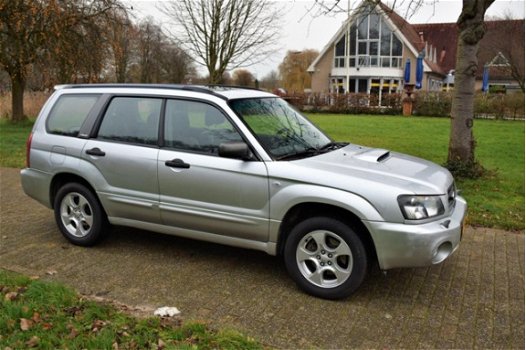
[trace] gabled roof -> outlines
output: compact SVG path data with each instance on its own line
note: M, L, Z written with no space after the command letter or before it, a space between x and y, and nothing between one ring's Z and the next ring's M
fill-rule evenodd
M390 25L397 29L402 40L415 56L423 50L427 51L424 68L426 72L430 71L445 75L451 70L455 70L458 33L457 23L411 24L398 14L389 6L380 1L375 6ZM499 49L503 40L513 46L508 50L516 56L521 56L514 61L524 62L524 36L525 20L485 21L486 33L479 45L479 51L478 55L479 65L477 76L481 78L484 65L492 61L501 49ZM322 56L332 49L335 42L356 19L360 15L360 11L354 11L352 15L345 21L337 32L323 49L320 54L308 68L308 72L314 72L315 68ZM358 8L363 8L364 5L373 3L369 0L363 0ZM513 41L509 39L510 35L518 36ZM436 62L432 59L436 57Z
M382 14L389 24L399 31L400 36L402 40L415 56L425 48L425 42L421 42L419 35L410 23L400 16L390 7L379 1L376 5L375 9L381 14ZM360 11L354 11L352 15L346 20L343 23L341 27L322 50L317 58L312 63L307 70L309 72L314 72L316 66L321 58L326 54L329 49L332 49L335 42L357 18L357 17L361 15ZM433 71L442 74L444 73L440 66L433 63L430 59L426 58L425 59L424 71ZM371 4L371 0L363 0L358 9L363 8L367 4Z

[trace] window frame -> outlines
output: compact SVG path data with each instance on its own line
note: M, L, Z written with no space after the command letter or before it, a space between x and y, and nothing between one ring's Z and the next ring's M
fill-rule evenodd
M69 93L65 94L62 94L58 96L46 117L45 124L45 129L48 134L67 137L86 138L87 134L85 133L86 125L89 125L94 113L100 109L100 103L103 98L104 93ZM62 99L70 97L96 97L96 99L81 123L80 123L78 132L74 135L71 135L55 132L50 128L49 124L52 119L53 114L58 107L58 102Z
M162 132L162 149L195 154L217 157L221 157L217 154L203 151L167 146L165 141L166 113L167 107L169 100L176 101L182 101L206 104L207 105L217 109L226 119L241 138L241 142L245 142L248 146L254 156L259 160L261 159L254 150L252 146L243 133L236 124L232 120L229 116L221 107L216 104L209 101L197 99L178 97L169 97L165 99L165 108L162 116L160 132Z
M166 98L162 96L155 95L133 94L108 94L104 105L101 109L93 128L90 134L90 138L95 139L102 142L106 142L126 144L145 147L156 148L160 148L160 130L162 117L164 113L165 103ZM135 142L131 142L120 140L104 139L98 137L102 123L110 105L112 101L117 98L131 98L156 99L161 100L161 104L159 120L158 125L157 142L155 144L151 144Z

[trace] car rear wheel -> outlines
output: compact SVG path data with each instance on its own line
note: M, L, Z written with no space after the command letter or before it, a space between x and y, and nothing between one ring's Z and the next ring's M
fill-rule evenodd
M84 186L78 183L68 183L59 189L55 197L54 205L55 219L60 230L64 237L74 244L82 246L90 246L95 244L105 236L108 224L105 214L98 200L92 192Z
M360 238L350 226L336 219L329 217L314 217L301 222L292 229L285 244L284 257L286 266L289 273L299 286L308 293L315 296L328 299L339 299L351 295L360 285L364 279L367 271L367 256L365 247Z

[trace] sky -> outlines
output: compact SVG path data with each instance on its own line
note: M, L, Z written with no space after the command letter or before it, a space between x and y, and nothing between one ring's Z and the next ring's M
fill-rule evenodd
M313 12L308 10L313 6L313 1L301 0L275 0L275 6L283 8L283 19L282 34L278 45L279 49L263 63L244 68L252 72L257 79L261 79L272 70L276 70L288 50L299 51L306 49L314 49L321 51L339 29L348 15L344 12L322 16L313 16ZM415 2L410 0L397 0L395 11L411 23L427 23L456 22L461 10L462 0L423 0L423 5L416 11L407 10L407 5ZM132 13L139 19L151 15L158 23L169 28L171 20L158 9L159 3L168 0L124 0L123 2L133 7ZM514 18L522 20L525 16L525 0L496 0L486 12L486 18L504 17L509 14ZM348 4L356 6L357 0L342 0L341 3L346 9ZM200 73L205 74L204 70L197 68Z

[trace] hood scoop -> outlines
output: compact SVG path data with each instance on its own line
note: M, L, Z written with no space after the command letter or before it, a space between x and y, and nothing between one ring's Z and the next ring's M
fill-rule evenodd
M390 151L389 151L382 149L371 149L356 155L354 157L360 160L372 163L378 163L382 162L386 160L390 157Z

